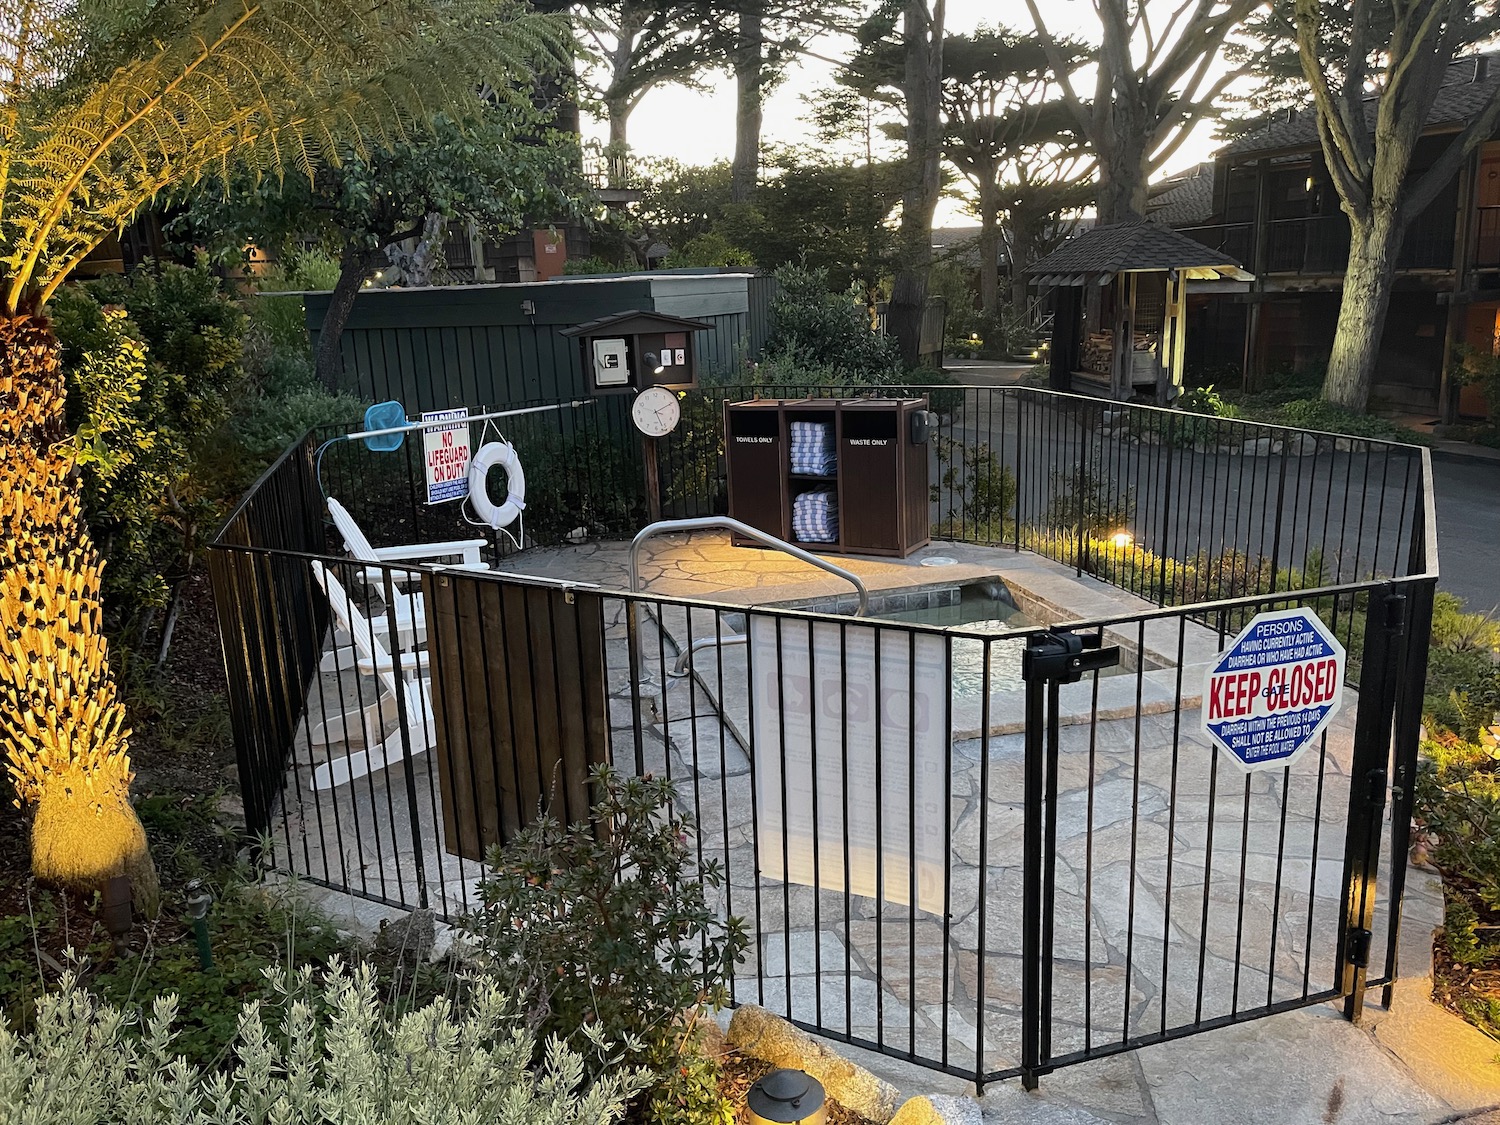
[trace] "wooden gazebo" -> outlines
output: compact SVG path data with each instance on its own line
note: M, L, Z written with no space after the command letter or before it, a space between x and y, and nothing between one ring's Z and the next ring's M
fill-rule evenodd
M1160 404L1171 401L1183 384L1187 286L1193 280L1252 281L1238 261L1169 228L1145 221L1096 227L1069 240L1029 269L1033 284L1054 289L1054 319L1050 358L1050 382L1053 389L1101 391L1119 400L1147 394Z

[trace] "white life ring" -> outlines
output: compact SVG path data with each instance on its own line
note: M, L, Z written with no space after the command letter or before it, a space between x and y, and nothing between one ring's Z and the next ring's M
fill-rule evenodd
M509 442L491 442L483 445L472 458L468 473L469 497L476 514L485 525L497 530L512 523L525 507L525 477L517 452ZM488 490L488 472L495 465L501 466L507 474L507 494L504 502L497 506L491 499Z

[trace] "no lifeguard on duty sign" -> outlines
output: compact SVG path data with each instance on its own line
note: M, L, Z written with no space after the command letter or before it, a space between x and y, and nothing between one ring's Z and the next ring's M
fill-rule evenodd
M1307 607L1261 613L1251 620L1208 670L1203 694L1202 719L1204 729L1221 748L1246 770L1281 768L1289 764L1320 735L1341 706L1346 660L1345 649L1322 621Z

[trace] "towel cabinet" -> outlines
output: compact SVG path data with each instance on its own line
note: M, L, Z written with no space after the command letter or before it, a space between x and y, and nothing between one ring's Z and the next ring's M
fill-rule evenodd
M730 516L773 535L817 551L904 557L930 542L930 482L932 451L923 417L929 406L926 398L880 399L805 398L726 403L724 428ZM838 540L801 543L793 533L792 514L797 495L810 490L832 491L836 501ZM829 473L793 472L790 425L795 422L826 424L833 438L834 460ZM754 546L753 541L735 538L736 545Z

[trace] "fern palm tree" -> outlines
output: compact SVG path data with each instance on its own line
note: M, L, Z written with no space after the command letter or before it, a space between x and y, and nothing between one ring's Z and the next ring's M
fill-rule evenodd
M33 871L43 880L86 889L122 873L131 879L137 901L152 910L160 892L144 833L130 803L129 730L101 626L100 560L81 519L78 475L64 419L64 386L57 345L44 311L48 298L90 251L158 194L247 166L260 175L311 174L343 151L410 138L439 112L462 120L479 105L476 89L516 89L539 67L553 68L567 58L566 26L513 0L0 0L0 741L18 801L32 812Z

